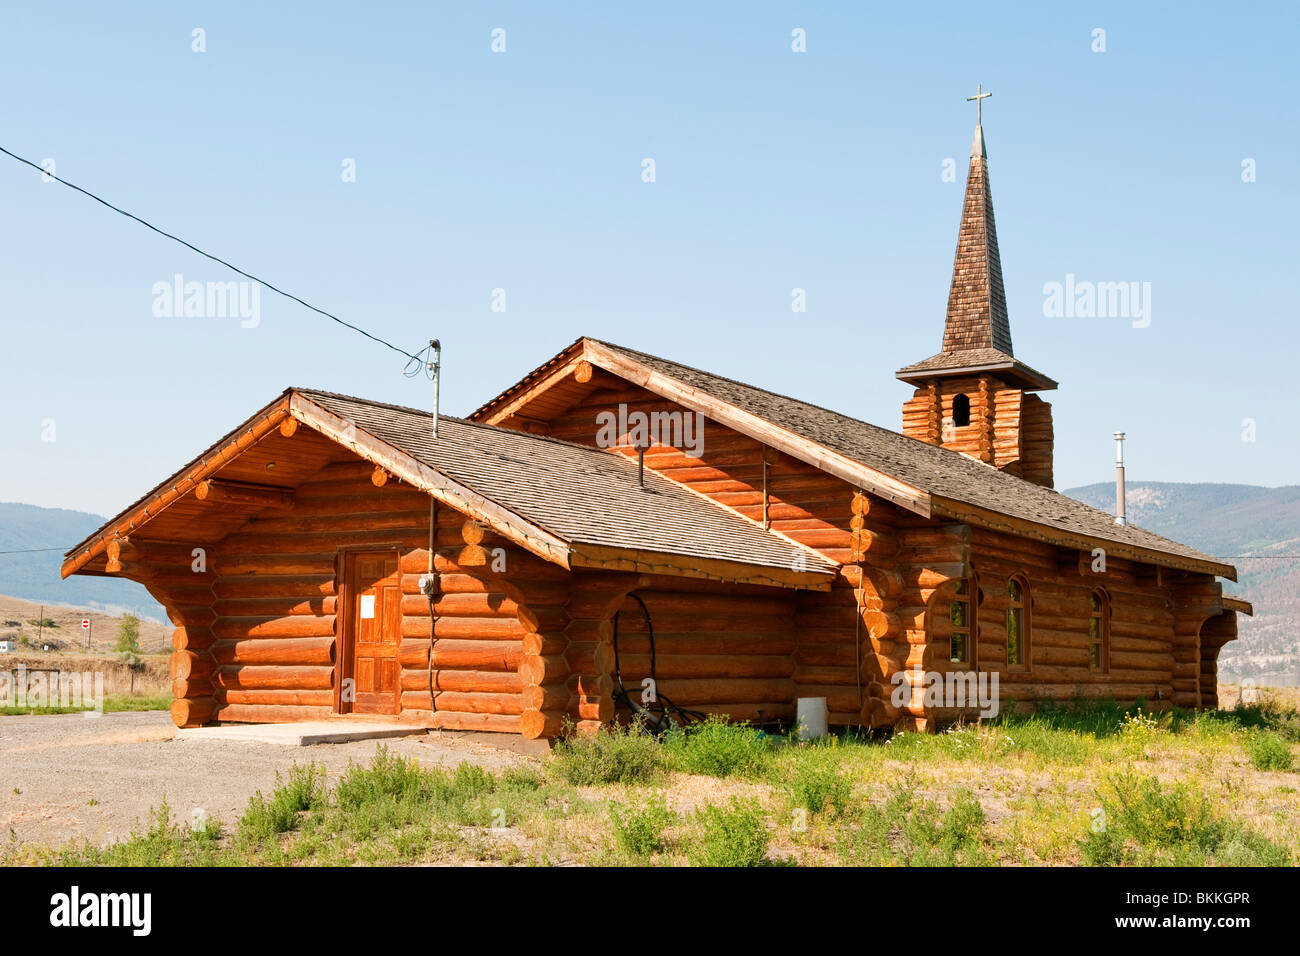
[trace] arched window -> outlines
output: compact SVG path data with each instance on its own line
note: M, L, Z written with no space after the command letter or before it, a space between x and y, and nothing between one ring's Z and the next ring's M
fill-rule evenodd
M950 640L950 662L956 664L965 664L970 662L972 640L971 586L965 578L957 582L955 595L950 610L951 635Z
M1028 581L1020 576L1015 576L1008 581L1007 588L1008 605L1006 616L1006 656L1009 669L1028 669L1030 657L1030 602Z
M1108 594L1102 589L1095 589L1090 596L1089 643L1089 670L1101 673L1109 673L1110 645L1110 600Z
M969 397L964 394L957 394L953 400L953 409L952 416L954 427L964 427L970 425L971 415L971 406Z

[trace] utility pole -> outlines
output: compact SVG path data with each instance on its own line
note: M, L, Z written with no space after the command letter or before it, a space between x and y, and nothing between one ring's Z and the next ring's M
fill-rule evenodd
M438 438L439 410L440 366L441 345L439 340L434 339L429 342L431 353L431 359L427 364L427 369L431 375L433 386L433 423L432 434L434 438Z
M1117 431L1113 433L1116 444L1116 511L1115 524L1120 525L1127 525L1126 508L1125 469L1124 465L1123 452L1125 433Z

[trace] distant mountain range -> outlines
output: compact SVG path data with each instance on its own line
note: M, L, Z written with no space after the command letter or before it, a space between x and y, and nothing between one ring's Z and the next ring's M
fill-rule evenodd
M1254 603L1255 617L1240 619L1240 639L1227 645L1221 653L1221 678L1233 681L1252 676L1262 684L1300 686L1300 537L1300 486L1273 488L1234 484L1130 482L1127 487L1128 516L1132 522L1238 566L1239 582L1225 582L1225 589ZM63 581L58 577L63 551L103 524L104 517L82 512L0 502L0 552L26 552L0 555L0 593L32 601L101 609L111 613L129 611L145 618L166 621L164 611L139 584L124 580L75 576ZM1065 494L1105 511L1114 511L1114 485L1105 483L1064 490ZM55 548L51 551L26 551L39 548Z
M1239 639L1226 645L1220 655L1220 678L1231 683L1249 676L1266 685L1300 686L1300 556L1300 486L1273 488L1234 484L1131 482L1126 487L1127 514L1133 523L1191 546L1238 567L1239 582L1224 582L1225 590L1253 602L1255 617L1239 617ZM1091 505L1114 513L1114 484L1106 483L1065 490L1065 494Z
M99 515L63 509L52 509L17 503L0 503L0 552L25 552L0 554L0 594L37 602L99 609L114 614L129 612L141 617L166 622L165 611L140 584L126 580L77 575L62 581L60 574L63 552L100 527L107 520Z

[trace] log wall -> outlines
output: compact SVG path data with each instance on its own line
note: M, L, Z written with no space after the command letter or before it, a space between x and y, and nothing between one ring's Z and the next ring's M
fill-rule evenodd
M1050 404L1036 395L1008 385L996 376L962 376L935 381L917 389L903 407L903 434L965 454L1046 487L1053 487L1054 439ZM970 423L964 427L953 424L953 402L959 394L970 400Z
M831 592L796 591L628 572L566 571L502 540L447 506L438 506L434 566L439 576L433 651L433 696L429 690L431 621L417 581L428 565L429 497L395 481L376 482L373 466L357 459L331 461L294 490L292 508L273 509L246 523L207 550L207 569L192 571L189 548L136 542L121 551L122 566L153 591L177 623L172 664L175 722L300 720L334 713L339 669L339 556L341 549L395 547L401 556L401 714L437 727L514 732L530 737L555 737L568 722L590 732L613 718L613 617L620 612L620 661L629 690L648 674L645 622L630 592L647 601L657 635L659 690L682 707L760 721L793 719L796 697L826 696L832 724L927 728L958 715L926 704L920 687L900 703L892 693L900 671L948 671L949 605L957 583L974 571L979 581L974 652L980 669L999 671L1003 699L1112 697L1125 705L1142 696L1152 706L1212 704L1217 649L1236 629L1221 612L1220 587L1208 576L1163 572L1111 558L1104 576L1091 573L1085 556L1022 538L921 518L722 425L707 421L699 458L673 447L651 447L645 465L790 539L792 565L813 550L842 565ZM600 411L686 412L640 387L614 382L592 389L550 423L531 422L532 429L595 446ZM1009 396L987 384L972 393L972 449L998 464L1010 453L1000 416L1027 413L1035 396ZM1015 573L1029 581L1029 667L1008 670L1005 658L1006 580ZM1101 674L1088 668L1089 594L1099 584L1111 595L1110 671Z
M912 517L889 502L860 495L846 482L713 421L706 420L699 449L656 445L646 450L645 466L790 539L792 563L808 548L845 565L830 594L803 591L794 597L795 629L790 695L778 709L776 701L717 701L744 713L792 713L797 696L826 696L832 722L849 725L891 723L896 716L879 693L906 657L900 624L895 612L903 582L896 568L896 525ZM590 446L596 446L601 413L688 416L690 411L647 390L617 379L595 386L544 425L530 420L530 430ZM620 452L634 458L631 448Z
M466 516L439 505L434 566L440 577L435 603L434 690L431 707L428 672L431 623L427 598L419 592L418 580L428 567L429 497L394 481L377 488L370 464L355 460L330 463L296 489L293 510L251 521L208 550L207 608L186 607L185 624L174 637L173 675L177 677L175 717L183 727L210 720L270 722L319 718L334 713L342 621L338 613L340 548L398 549L401 594L400 701L402 716L445 728L520 732L522 716L529 710L528 687L519 670L539 631L561 626L559 609L568 599L567 572L489 534L477 534L474 546L466 542ZM195 584L185 595L199 601L204 596Z
M731 586L718 582L678 578L633 591L646 604L654 634L656 690L681 708L758 722L790 721L794 718L796 690L795 673L796 624L794 592L754 586ZM646 614L630 595L620 603L618 618L618 662L625 689L639 700L643 679L650 676L650 645ZM621 716L628 717L631 712L624 708Z
M1093 570L1092 556L973 527L970 534L969 564L978 593L974 644L978 671L998 673L1003 706L1040 700L1111 699L1125 707L1142 698L1150 709L1204 706L1202 676L1213 664L1200 645L1201 625L1220 614L1221 588L1211 576L1171 573L1109 556L1102 573ZM927 602L924 668L943 673L971 668L949 663L950 609L957 577L929 594ZM1006 649L1009 580L1018 575L1028 583L1026 606L1027 664L1009 668ZM1092 592L1099 587L1108 595L1110 622L1109 655L1104 668L1090 668L1088 631ZM949 709L920 708L926 717L941 720L973 715Z

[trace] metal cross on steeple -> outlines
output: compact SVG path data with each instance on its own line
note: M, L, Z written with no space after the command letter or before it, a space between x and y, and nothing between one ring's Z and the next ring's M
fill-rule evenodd
M981 109L982 105L981 103L982 99L990 97L991 93L982 91L982 84L977 84L977 94L971 97L967 97L967 101L975 101L977 105L977 127L982 125Z

